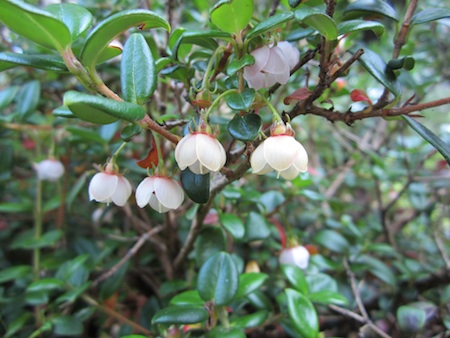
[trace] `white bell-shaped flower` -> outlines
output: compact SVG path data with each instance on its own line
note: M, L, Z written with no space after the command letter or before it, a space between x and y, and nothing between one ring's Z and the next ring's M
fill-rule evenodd
M63 164L59 161L55 159L46 159L38 163L34 163L33 166L39 180L57 181L64 173L65 170Z
M294 46L287 42L279 42L277 45L265 46L258 48L251 52L251 54L255 59L255 63L251 66L244 67L244 78L250 87L256 90L269 87L277 83L286 84L290 76L290 70L298 63L300 54L298 50Z
M289 264L294 265L302 269L306 269L308 266L310 255L309 251L303 246L294 246L296 247L284 248L281 252L279 258L280 264Z
M226 154L224 149L220 142L213 136L209 134L201 132L195 132L186 135L179 141L175 149L175 158L181 170L188 168L194 173L203 175L212 172L219 172L225 164L226 160Z
M124 206L128 200L132 192L132 187L128 180L123 176L109 169L109 165L107 165L106 171L95 174L91 180L89 186L89 199L108 204L112 202L118 206Z
M146 177L138 186L136 190L136 201L139 207L142 208L149 204L152 208L160 213L166 212L172 209L177 209L184 202L184 191L176 181L168 177L160 176Z

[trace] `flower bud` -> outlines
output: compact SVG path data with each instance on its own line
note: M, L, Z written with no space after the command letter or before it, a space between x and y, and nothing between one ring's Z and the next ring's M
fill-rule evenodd
M184 191L176 181L168 177L158 176L146 177L138 186L136 190L136 201L139 207L142 208L149 204L152 208L160 213L166 212L172 209L177 209L184 202Z
M65 170L63 164L59 161L55 159L50 158L42 161L38 163L34 163L33 166L39 180L57 181L64 173Z
M308 266L310 255L309 251L303 246L294 246L296 247L287 248L283 249L280 254L279 259L280 264L289 264L294 265L302 269L306 269Z

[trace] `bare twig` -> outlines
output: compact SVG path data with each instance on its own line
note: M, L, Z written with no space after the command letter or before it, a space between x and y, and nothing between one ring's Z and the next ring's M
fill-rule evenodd
M269 13L269 17L274 15L275 14L278 7L280 3L280 0L273 0L271 4L270 12Z
M333 304L328 305L328 307L332 310L341 314L347 317L348 317L352 318L361 323L366 323L366 319L362 316L356 313L346 309L340 307Z

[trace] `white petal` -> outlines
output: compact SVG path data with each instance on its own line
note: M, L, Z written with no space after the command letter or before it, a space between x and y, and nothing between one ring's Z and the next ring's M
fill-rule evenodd
M283 171L279 172L279 173L284 179L291 180L297 177L298 176L300 171L293 165L292 164L289 168Z
M197 160L196 151L196 138L197 134L188 134L181 139L178 143L175 149L175 158L177 163L181 170L185 169L191 165Z
M197 157L201 165L214 172L218 172L224 165L226 161L226 156L225 151L222 145L213 137L209 135L205 134L197 134L197 144L196 142Z
M164 207L157 198L155 194L153 194L150 199L149 204L154 210L160 213L164 213L170 210L169 209L169 208Z
M210 170L200 164L200 161L197 160L194 164L190 165L189 168L191 172L198 175L199 174L204 175L210 172Z
M154 192L155 188L154 187L154 178L152 177L147 177L137 186L135 197L136 195L136 201L137 205L141 208L144 208L149 202L151 197Z
M267 162L264 157L264 147L265 141L263 141L253 152L250 159L250 163L252 168L253 173L258 174L267 166Z
M115 191L118 184L118 176L113 174L109 174L101 172L94 175L90 182L89 187L89 200L95 200L99 202L105 202L109 200Z
M265 87L266 86L265 81L266 83L266 77L265 73L259 72L251 76L247 75L246 74L245 67L244 69L244 79L247 81L250 88L255 88L253 89L258 90Z
M301 246L297 246L295 247L283 249L279 257L279 260L281 264L290 264L295 265L300 268L302 269L306 269L308 265L310 255L308 251L305 247Z
M155 193L156 197L163 206L169 209L177 209L182 203L184 199L184 193L181 187L173 180L169 178L165 177L158 177L155 181Z
M132 188L131 185L128 180L124 177L120 175L118 177L118 181L116 189L111 197L111 200L118 206L124 206L128 200L132 192Z
M289 65L290 71L299 61L300 57L300 53L298 49L293 45L290 43L286 41L282 41L277 44L277 45L282 51Z
M272 136L265 140L264 157L268 164L278 172L281 172L287 169L293 164L298 148L298 143L293 136L287 136L281 135L279 136Z
M308 156L306 151L303 146L299 143L298 142L299 146L297 152L294 158L294 162L293 163L297 170L301 172L306 172L307 170L308 160Z
M244 70L247 69L247 74L251 76L256 74L258 73L263 69L264 69L269 59L270 55L270 48L266 46L263 46L251 52L251 54L255 59L255 63L251 66L245 67Z
M285 74L285 73L289 74L289 65L281 49L276 46L270 48L270 53L269 58L266 64L263 69L263 71L272 74Z

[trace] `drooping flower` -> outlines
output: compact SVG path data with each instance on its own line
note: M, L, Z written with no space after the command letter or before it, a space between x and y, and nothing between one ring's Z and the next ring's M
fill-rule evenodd
M226 160L226 154L224 149L220 142L212 135L202 132L195 132L186 135L179 141L175 149L175 158L181 170L188 168L194 173L203 175L212 172L219 172L225 164Z
M39 180L57 181L64 173L65 170L63 164L59 161L53 158L49 158L42 161L38 163L34 163L33 166Z
M169 177L159 176L152 176L144 179L138 186L136 190L136 201L139 207L142 208L149 204L152 208L160 213L166 212L172 209L177 209L184 202L184 194L183 190L177 182Z
M89 199L102 203L106 203L108 204L112 202L118 206L124 206L128 200L132 192L132 187L128 180L122 175L118 173L113 169L111 164L108 164L103 172L100 172L94 175L89 184Z
M251 54L255 59L255 63L251 66L244 67L244 78L250 87L256 90L269 87L277 83L286 84L290 76L290 70L298 63L300 54L298 50L288 42L284 41L277 44L278 45L263 46L251 52Z
M279 259L280 264L289 264L294 265L302 269L306 269L308 266L310 255L309 251L303 246L298 245L293 247L283 249L280 254Z
M262 142L255 150L252 154L250 161L253 173L260 175L266 174L275 170L279 176L289 180L296 178L300 172L307 172L308 156L304 147L294 137L294 133L290 126L285 126L279 123L272 125L271 133L272 135Z

